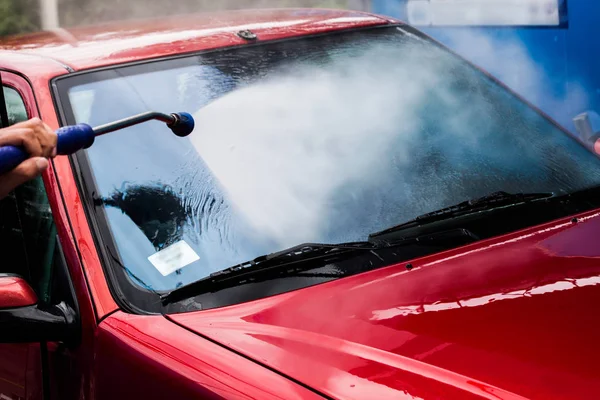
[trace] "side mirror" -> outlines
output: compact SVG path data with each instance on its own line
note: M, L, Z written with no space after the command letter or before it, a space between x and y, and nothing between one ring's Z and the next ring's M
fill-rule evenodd
M39 304L35 293L25 280L16 275L0 274L0 343L26 343L52 341L68 342L73 338L76 331L76 312L64 302L53 306L44 306Z
M5 275L0 277L0 309L6 309L31 306L35 305L37 302L37 298L34 291L32 289L23 279L17 276Z
M580 137L590 150L600 156L600 130L596 130L600 127L600 115L593 111L588 111L576 116L573 120Z

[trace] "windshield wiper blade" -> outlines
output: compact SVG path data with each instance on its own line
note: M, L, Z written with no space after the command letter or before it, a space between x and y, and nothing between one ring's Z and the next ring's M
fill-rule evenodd
M464 201L460 203L421 215L412 220L386 229L369 235L369 239L379 237L391 233L400 231L404 229L453 218L482 211L487 211L508 206L512 206L532 201L554 197L555 193L510 193L499 191L482 197L470 200Z
M297 264L295 271L314 268L312 261L318 260L322 262L323 258L353 254L357 252L372 252L383 245L369 242L347 242L349 243L335 244L305 243L277 252L264 255L211 274L207 277L173 290L160 296L163 306L208 291L218 290L231 286L230 282L237 284L241 280L245 278L251 279L259 275L280 274L286 270L290 270L293 265Z

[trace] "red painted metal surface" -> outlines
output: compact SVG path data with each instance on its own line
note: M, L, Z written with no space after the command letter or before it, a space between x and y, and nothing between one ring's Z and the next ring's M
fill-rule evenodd
M3 51L1 39L0 42L0 70L13 72L26 78L35 89L36 95L38 91L44 91L49 85L49 80L56 76L64 74L68 72L61 64L47 58L16 52L11 52ZM53 107L52 102L48 106Z
M576 224L567 219L458 249L412 261L414 269L408 271L402 264L233 307L170 316L174 321L282 372L335 398L354 399L442 398L447 399L589 399L592 393L600 393L600 369L596 366L600 355L600 320L596 317L600 300L600 249L597 238L600 227L600 213L584 215Z
M64 207L61 211L65 229L64 234L75 242L75 246L70 249L69 256L74 265L78 266L77 281L81 290L81 295L86 297L93 314L95 313L94 321L102 318L119 308L110 291L88 222L83 203L78 190L68 157L64 156L54 158L54 175L60 186L64 200ZM68 226L69 221L72 231Z
M25 371L27 370L28 355L31 347L27 344L0 344L0 394L4 395L10 398L25 398L27 382ZM32 400L37 400L38 398L32 396Z
M387 19L369 14L342 10L291 10L263 10L232 12L210 13L143 21L114 23L85 28L75 28L69 31L45 32L0 39L0 49L44 56L53 58L78 70L191 52L228 46L248 44L236 34L239 30L250 29L257 34L260 41L303 35L329 32L335 30L377 25L389 23ZM10 53L4 54L10 58Z
M23 278L14 276L0 276L0 309L4 309L31 306L37 304L37 297L35 293L28 283Z
M162 316L133 316L118 311L100 324L97 336L97 346L95 351L94 374L95 380L92 384L95 390L91 399L230 399L283 400L316 399L321 398L309 390L251 361L172 323Z

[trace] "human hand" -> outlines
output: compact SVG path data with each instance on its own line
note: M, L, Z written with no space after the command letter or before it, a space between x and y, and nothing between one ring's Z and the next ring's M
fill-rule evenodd
M23 162L11 171L0 176L0 199L5 197L18 186L36 177L48 167L48 159L56 156L57 135L51 128L38 118L34 118L29 120L18 123L6 128L0 129L0 146L11 145L21 147L28 153L29 157Z

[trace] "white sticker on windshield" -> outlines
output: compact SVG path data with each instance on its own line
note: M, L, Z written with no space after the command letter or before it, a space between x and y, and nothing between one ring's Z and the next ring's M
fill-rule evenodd
M153 265L163 276L167 276L175 271L188 265L200 259L193 249L184 241L182 240L148 257L148 259Z

